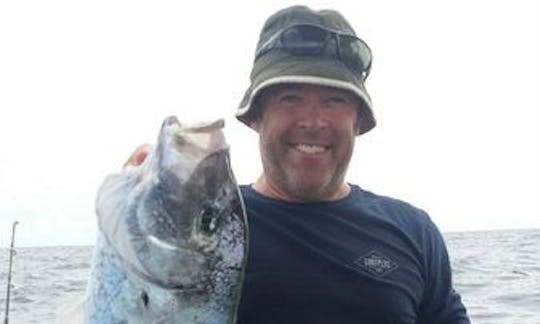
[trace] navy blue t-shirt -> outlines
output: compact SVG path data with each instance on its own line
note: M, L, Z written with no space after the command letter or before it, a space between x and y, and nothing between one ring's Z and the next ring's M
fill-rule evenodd
M404 323L469 323L465 308L461 302L459 295L452 289L450 266L446 248L441 235L426 213L402 201L375 195L354 185L346 198L333 202L307 203L290 203L264 197L248 186L241 187L247 211L250 231L250 244L242 297L238 313L238 324L325 323L360 323L365 324Z

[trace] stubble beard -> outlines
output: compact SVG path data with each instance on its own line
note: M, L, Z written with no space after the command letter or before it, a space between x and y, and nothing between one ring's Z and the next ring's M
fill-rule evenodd
M344 181L345 174L352 152L349 152L349 156L344 156L342 161L338 162L333 171L320 172L320 175L309 177L305 175L299 174L303 170L297 170L292 166L287 164L285 154L279 154L261 145L261 151L264 173L267 183L279 191L291 201L304 202L316 202L333 200L332 198L339 190Z

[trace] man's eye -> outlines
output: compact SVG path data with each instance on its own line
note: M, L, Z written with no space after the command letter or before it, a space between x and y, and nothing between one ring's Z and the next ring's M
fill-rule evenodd
M289 103L289 104L293 103L297 103L301 101L301 97L300 96L289 94L291 95L285 95L281 96L279 101L282 103Z
M346 103L349 101L345 98L340 96L332 96L327 99L328 102L337 103Z

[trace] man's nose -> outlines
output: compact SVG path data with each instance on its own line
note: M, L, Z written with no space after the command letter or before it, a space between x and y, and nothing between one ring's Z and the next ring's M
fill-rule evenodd
M325 113L325 109L321 103L309 103L303 108L299 117L298 123L299 127L309 129L324 129L328 127L329 123L328 117Z

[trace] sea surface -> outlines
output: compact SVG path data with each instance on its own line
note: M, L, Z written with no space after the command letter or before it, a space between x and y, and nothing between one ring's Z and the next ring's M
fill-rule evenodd
M445 233L453 268L455 286L462 296L473 323L503 324L540 324L540 229L532 230L513 230ZM44 247L16 248L17 253L14 258L9 317L9 324L28 323L54 323L58 307L83 296L91 263L92 246L74 247ZM0 318L3 322L5 311L8 262L8 248L0 248Z

